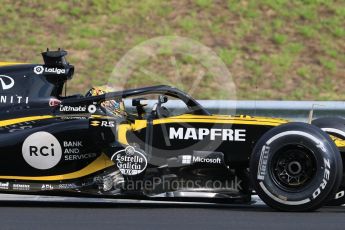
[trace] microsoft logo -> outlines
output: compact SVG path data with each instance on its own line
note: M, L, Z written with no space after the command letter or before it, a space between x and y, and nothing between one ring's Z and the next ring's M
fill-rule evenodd
M192 156L190 155L182 155L182 164L191 164Z

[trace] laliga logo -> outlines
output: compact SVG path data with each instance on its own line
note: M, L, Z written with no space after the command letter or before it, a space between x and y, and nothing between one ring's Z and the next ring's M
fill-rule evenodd
M7 90L12 88L13 87L15 82L14 83L14 79L8 76L4 75L0 75L0 83L3 90ZM3 80L6 79L7 79L7 83Z
M34 73L38 75L43 73L44 69L43 66L37 66L35 67L34 68Z
M38 75L42 74L45 70L46 73L64 74L66 73L66 70L65 69L53 68L46 68L48 67L44 68L43 66L37 66L35 67L34 68L34 73Z

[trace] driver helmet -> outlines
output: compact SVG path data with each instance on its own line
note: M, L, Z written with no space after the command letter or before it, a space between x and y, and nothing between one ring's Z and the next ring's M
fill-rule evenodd
M124 103L122 99L120 98L116 99L107 100L101 103L101 106L107 110L107 112L109 112L114 115L118 116L122 116L125 115ZM102 86L98 87L94 87L90 89L86 95L87 96L95 96L102 95L108 92L110 92L113 90L109 87L107 86Z

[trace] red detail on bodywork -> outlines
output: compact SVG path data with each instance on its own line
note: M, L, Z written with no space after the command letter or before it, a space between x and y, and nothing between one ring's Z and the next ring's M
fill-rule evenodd
M57 99L53 98L52 97L49 101L49 106L52 107L56 107L60 105L61 103L61 101Z

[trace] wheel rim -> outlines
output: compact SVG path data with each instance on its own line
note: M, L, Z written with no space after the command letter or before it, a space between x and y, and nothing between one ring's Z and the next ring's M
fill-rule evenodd
M290 190L292 189L297 192L296 189L301 188L307 186L314 176L316 172L316 160L314 156L313 152L301 146L294 146L292 147L286 147L278 151L275 155L272 160L271 171L274 181L279 187L286 190Z

